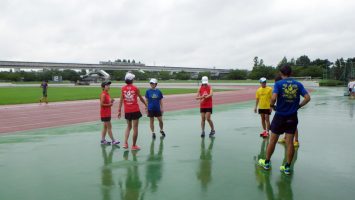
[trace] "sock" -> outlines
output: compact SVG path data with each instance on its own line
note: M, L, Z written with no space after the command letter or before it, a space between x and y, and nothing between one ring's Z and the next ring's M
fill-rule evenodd
M285 165L285 167L290 167L290 164L286 162Z
M270 160L265 160L266 165L267 164L270 163Z

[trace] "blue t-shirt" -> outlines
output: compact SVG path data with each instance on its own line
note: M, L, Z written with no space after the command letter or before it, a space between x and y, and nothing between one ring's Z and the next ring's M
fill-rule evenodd
M275 83L273 93L278 95L277 97L276 114L283 116L288 116L292 115L296 113L299 107L300 100L300 96L303 96L309 93L307 91L301 83L297 81L290 78L286 78L288 79L283 79Z
M145 96L148 100L148 110L151 111L160 111L160 101L163 97L163 95L159 89L148 89L146 92Z

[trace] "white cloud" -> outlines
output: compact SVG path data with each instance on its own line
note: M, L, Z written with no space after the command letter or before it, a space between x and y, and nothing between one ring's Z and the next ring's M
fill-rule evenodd
M147 1L141 0L108 0L104 1L90 0L75 0L69 1L49 0L34 0L30 1L10 0L1 0L0 15L0 60L54 61L59 62L74 62L97 63L101 60L121 58L134 59L150 64L177 66L208 67L251 68L254 55L264 59L265 64L276 65L285 56L291 58L306 54L312 59L319 58L327 58L331 60L341 57L354 57L355 49L355 28L352 24L355 19L355 14L353 10L355 2L346 0L238 0L227 0L223 1L211 0L180 1L172 0Z

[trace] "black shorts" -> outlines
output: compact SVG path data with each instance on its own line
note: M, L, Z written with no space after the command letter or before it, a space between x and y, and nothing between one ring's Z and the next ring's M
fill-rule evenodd
M258 113L260 114L264 114L271 115L271 113L270 109L258 109Z
M101 121L104 122L110 122L111 121L111 117L101 117Z
M271 132L279 135L284 133L293 134L294 134L297 129L298 121L297 113L290 116L282 116L275 114L275 115L271 123L271 128L270 126Z
M47 97L47 91L43 91L42 93L43 97Z
M130 121L132 120L136 120L142 117L142 115L140 111L136 112L128 113L125 113L125 119Z
M158 111L148 110L148 117L161 117L162 115L161 111Z
M210 112L212 115L212 108L200 108L200 113L205 113Z

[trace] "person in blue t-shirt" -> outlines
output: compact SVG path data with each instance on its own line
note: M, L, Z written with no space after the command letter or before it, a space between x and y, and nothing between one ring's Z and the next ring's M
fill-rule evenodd
M266 159L259 159L259 164L265 169L270 169L271 165L270 160L275 148L278 139L281 134L286 133L285 139L287 150L287 159L286 163L281 166L280 170L286 174L290 174L290 166L293 158L294 152L294 143L293 145L294 133L296 132L298 123L298 118L297 113L298 109L306 105L310 100L310 96L307 91L301 83L297 81L290 78L292 71L291 66L285 65L280 68L280 73L282 80L276 82L274 86L273 95L271 101L271 107L274 107L275 102L277 102L276 108L276 112L271 124L271 132L272 132L269 145L268 144L267 150ZM303 101L300 104L300 96L304 97Z
M159 122L160 132L163 138L164 137L166 136L164 131L163 128L162 113L163 115L163 103L162 98L163 100L163 95L161 91L160 90L156 88L158 83L156 78L151 78L150 83L151 88L146 91L145 97L148 103L148 117L150 117L150 128L152 132L152 136L154 140L156 137L154 130L154 117L156 117L157 118Z

